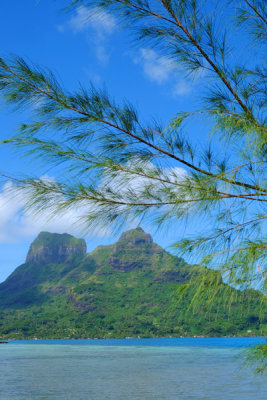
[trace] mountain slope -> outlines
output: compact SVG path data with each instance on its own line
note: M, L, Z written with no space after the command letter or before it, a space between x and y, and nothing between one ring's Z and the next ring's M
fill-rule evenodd
M31 245L25 263L15 270L0 287L0 338L30 338L93 337L114 337L137 336L147 337L162 336L221 335L266 334L266 324L258 317L264 313L264 297L253 290L240 292L222 283L221 277L214 271L208 272L212 279L217 279L220 283L218 292L214 300L210 303L208 294L199 300L197 306L192 301L199 285L194 283L180 301L177 291L203 273L203 269L186 264L183 259L172 256L155 243L140 227L122 234L118 242L109 246L100 246L91 253L86 255L86 246L84 241L67 234L62 235L41 232Z

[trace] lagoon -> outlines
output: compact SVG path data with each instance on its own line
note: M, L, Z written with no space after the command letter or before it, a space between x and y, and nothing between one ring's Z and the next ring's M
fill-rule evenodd
M254 376L251 370L242 366L242 360L239 356L242 349L246 346L261 342L263 338L179 338L177 339L131 339L83 340L15 341L0 345L0 374L1 378L0 393L0 400L33 400L37 399L70 400L179 400L266 400L267 387L266 376Z

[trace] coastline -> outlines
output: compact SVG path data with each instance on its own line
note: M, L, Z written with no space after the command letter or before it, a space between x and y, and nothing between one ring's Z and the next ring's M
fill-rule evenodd
M75 342L83 342L87 341L94 342L98 341L103 342L129 341L152 341L156 340L161 341L187 341L201 340L206 341L210 340L215 341L220 341L230 339L237 340L241 339L251 341L253 341L257 339L262 340L267 340L267 336L256 335L258 336L193 336L187 337L183 336L175 337L131 337L109 338L67 338L30 338L24 339L10 338L3 340L0 339L0 343L29 342Z

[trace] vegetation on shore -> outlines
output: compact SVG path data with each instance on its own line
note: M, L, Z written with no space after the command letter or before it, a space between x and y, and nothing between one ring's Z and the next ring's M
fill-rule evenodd
M95 338L207 336L255 336L267 334L267 322L264 318L265 296L254 290L239 291L223 283L219 273L188 264L182 259L171 255L153 242L151 237L139 228L124 233L116 244L105 246L100 246L91 253L86 255L84 241L76 239L69 235L61 235L45 233L40 234L30 247L26 263L17 268L4 283L0 284L0 339L26 339ZM210 280L218 280L216 295L205 287L200 294L203 273L206 273ZM185 295L181 297L176 293L183 290L188 285ZM58 261L53 263L51 257Z

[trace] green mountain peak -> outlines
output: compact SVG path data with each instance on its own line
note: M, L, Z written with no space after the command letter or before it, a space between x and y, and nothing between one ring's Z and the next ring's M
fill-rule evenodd
M86 242L82 239L78 239L71 235L66 233L62 234L45 232L41 232L37 237L32 243L28 252L26 259L26 263L36 262L44 264L53 263L64 263L71 255L76 254L86 254Z
M122 337L133 336L150 337L203 335L208 336L241 335L266 335L265 304L263 295L253 290L241 292L223 283L218 272L187 264L183 259L170 254L153 242L153 238L139 227L123 233L116 243L106 246L99 246L92 252L86 255L86 245L83 239L78 239L68 234L60 234L41 232L31 244L25 264L18 267L0 286L0 338L14 339L84 337ZM210 280L218 280L219 286L214 293L214 300L210 301L212 294L205 291L196 304L194 300L201 287L201 277L208 272ZM185 296L179 298L181 290ZM189 291L183 292L186 285Z
M126 231L121 236L118 241L114 244L113 249L111 255L109 259L109 263L113 268L118 269L125 272L131 270L135 268L143 268L149 266L153 269L154 256L164 252L162 248L153 242L151 235L144 232L142 228L138 227L138 228Z

